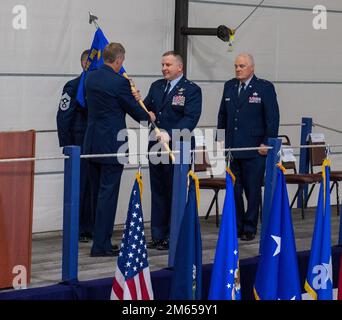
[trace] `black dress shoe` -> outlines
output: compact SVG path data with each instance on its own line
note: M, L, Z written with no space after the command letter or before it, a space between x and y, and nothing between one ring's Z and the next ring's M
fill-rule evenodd
M89 238L86 236L84 236L80 235L79 238L79 242L84 243L88 243L89 242Z
M79 234L79 242L88 243L91 239L92 241L92 234L89 232L83 232Z
M147 243L147 248L150 249L156 249L160 242L160 240L158 240L152 239L151 241Z
M158 250L168 250L169 248L169 240L163 240L161 241L160 241L156 248Z
M251 241L255 239L255 235L254 233L246 232L241 236L241 240L244 241Z
M109 257L118 256L119 252L119 250L107 250L109 251L99 252L91 252L90 255L92 257Z
M111 245L111 249L114 250L120 250L118 245L114 244L116 245Z

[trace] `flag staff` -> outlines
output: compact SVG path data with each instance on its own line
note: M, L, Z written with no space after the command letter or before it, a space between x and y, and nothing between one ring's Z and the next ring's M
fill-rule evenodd
M89 14L89 24L95 23L94 24L96 27L97 30L99 27L99 26L96 21L97 19L98 21L98 17L94 15L89 11L88 10Z
M164 142L163 145L167 152L168 150L169 154L169 155L171 159L172 163L175 163L175 157L170 148L168 144L169 143ZM154 130L156 134L160 134L160 129L156 126L155 122L151 120L150 122L151 122L152 127ZM149 112L144 103L141 98L138 102L141 107L148 113ZM134 83L130 81L131 85L131 88L133 92L138 92ZM130 79L125 71L122 75L127 79L130 80Z
M163 145L165 149L165 150L169 152L169 156L171 159L172 163L175 163L175 157L173 153L168 144L169 143L164 142ZM98 17L94 15L89 11L89 24L94 23L95 26L98 30L99 26L96 20L98 20ZM138 92L138 91L135 85L131 80L128 75L126 71L122 73L122 76L129 80L131 87L132 92ZM154 121L150 121L153 128L156 134L160 134L160 130L156 125ZM149 112L141 98L138 102L139 104L146 113L150 113Z

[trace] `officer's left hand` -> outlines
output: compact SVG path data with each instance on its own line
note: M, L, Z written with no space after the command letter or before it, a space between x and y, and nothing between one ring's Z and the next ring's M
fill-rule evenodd
M264 144L260 144L258 152L260 155L267 155L268 149L264 147L267 147L268 146Z

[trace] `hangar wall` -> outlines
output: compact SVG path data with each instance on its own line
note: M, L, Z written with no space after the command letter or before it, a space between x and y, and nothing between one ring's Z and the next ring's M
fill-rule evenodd
M163 52L173 49L175 0L128 0L122 1L58 0L2 0L0 10L0 37L4 45L0 53L0 106L1 110L0 131L37 129L37 156L61 155L57 139L55 118L61 93L64 83L81 72L79 57L81 51L90 46L94 32L94 26L88 24L88 10L99 16L99 24L109 41L121 42L126 48L125 68L133 77L143 96L147 93L150 83L161 76L160 59ZM215 126L218 109L224 82L234 76L233 64L236 54L242 51L250 52L255 56L257 76L274 82L278 95L282 124L299 123L302 116L313 117L314 121L341 130L341 113L339 94L341 88L342 60L342 46L338 36L341 25L342 4L340 0L319 1L311 0L292 1L278 0L267 0L237 32L233 53L227 51L227 44L215 38L194 36L189 37L188 58L188 78L198 83L203 90L203 109L199 127ZM63 160L36 161L33 232L40 232L62 229L63 185ZM221 24L234 28L250 13L259 0L229 1L211 1L191 0L189 10L189 27L216 27ZM116 220L117 225L125 222L128 197L134 178L135 168L128 168L123 173ZM318 4L325 5L328 10L328 30L314 30L312 26L313 15L312 8ZM143 170L145 190L143 201L145 220L149 221L150 213L149 173L145 166ZM280 133L289 135L294 145L299 145L300 127L281 126ZM16 29L18 12L14 10L18 5L25 6L27 19L26 29ZM316 127L314 132L323 132L329 144L342 144L341 135ZM200 214L204 216L212 195L208 192L202 192ZM333 168L342 170L342 160L338 157L333 162ZM137 128L137 124L127 117L128 127ZM315 195L310 204L315 205L317 197ZM220 198L222 204L224 192Z

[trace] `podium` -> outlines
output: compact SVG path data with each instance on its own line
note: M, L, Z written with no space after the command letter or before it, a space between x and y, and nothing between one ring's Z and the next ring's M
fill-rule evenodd
M19 279L27 280L26 284L30 283L31 263L32 230L33 195L34 185L34 161L22 161L18 162L0 162L0 288L10 288L14 285L25 285ZM0 132L0 159L21 158L30 158L35 156L35 132L34 130L19 132Z

